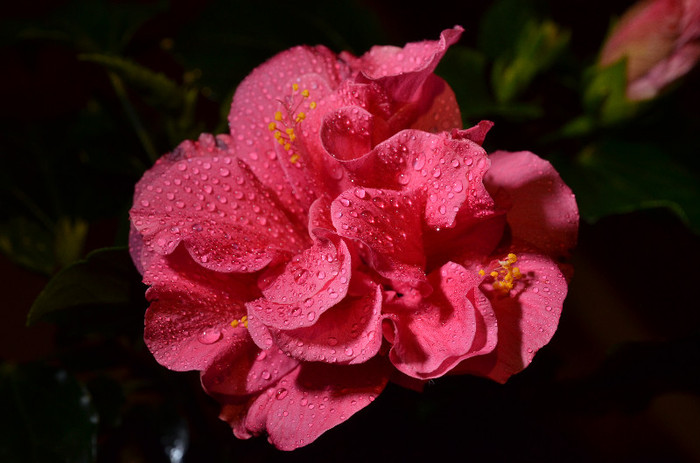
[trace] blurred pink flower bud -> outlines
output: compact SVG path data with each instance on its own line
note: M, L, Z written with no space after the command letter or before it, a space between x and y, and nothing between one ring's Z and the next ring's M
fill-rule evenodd
M660 90L692 69L700 57L700 0L645 0L630 8L623 16L603 47L599 63L604 66L609 65L624 57L628 59L627 66L628 80L627 95L630 100L643 100L655 97Z

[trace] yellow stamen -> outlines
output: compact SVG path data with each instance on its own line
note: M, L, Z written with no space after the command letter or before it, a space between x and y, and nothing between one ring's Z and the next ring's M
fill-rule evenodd
M497 260L497 266L493 267L489 274L493 281L491 284L493 289L502 293L506 294L514 288L515 280L518 280L522 278L522 273L518 267L511 267L517 260L517 256L513 253L509 253L504 260ZM487 274L483 269L478 271L479 276L483 277Z
M297 138L296 126L307 117L307 113L299 110L302 106L304 100L310 96L310 92L307 88L300 91L301 98L295 96L300 89L297 82L292 85L292 94L279 101L282 106L282 111L275 111L274 118L275 122L269 122L268 129L272 132L274 137L285 150L290 151L290 163L296 163L300 159L300 155L292 149ZM312 102L307 106L311 110L316 108L316 102Z
M248 328L248 319L247 315L245 315L239 319L234 319L230 324L231 326L235 328L241 326L245 328Z

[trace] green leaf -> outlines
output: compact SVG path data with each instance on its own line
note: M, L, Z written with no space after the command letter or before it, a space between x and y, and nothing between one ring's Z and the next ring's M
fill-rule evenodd
M502 103L512 101L523 91L527 88L535 77L549 67L565 48L569 41L570 33L562 29L553 22L548 20L541 21L533 19L524 26L518 36L512 52L503 54L496 59L492 72L492 82L495 95L497 100Z
M91 397L85 388L73 377L65 371L31 365L17 366L3 363L0 367L0 395L4 398L0 403L0 434L4 440L0 448L0 461L20 463L29 462L55 462L59 461L75 463L92 462L96 456L96 436L98 417L94 410Z
M495 60L504 56L510 58L517 44L522 32L536 15L531 2L519 0L501 0L494 3L481 19L478 40L479 49L490 59Z
M665 207L674 212L696 232L700 234L700 182L697 175L678 162L666 151L660 147L649 143L641 143L616 140L611 140L586 148L571 164L557 164L564 178L576 195L582 217L592 223L607 215L626 213L642 209Z
M583 98L584 107L589 114L593 114L600 125L611 125L628 119L636 114L639 104L628 99L626 95L627 83L626 59L622 59L611 65L603 68L595 66L589 70L586 77L587 83Z
M181 87L163 74L154 71L127 58L99 53L85 53L78 55L79 59L99 64L114 72L135 88L143 93L150 104L169 110L176 110L182 108L186 100L188 92L185 88Z
M100 51L121 52L129 42L134 34L144 22L165 8L168 2L162 1L145 4L112 2L101 0L73 0L65 3L46 18L38 21L34 20L25 24L15 23L12 28L15 36L21 39L64 41L70 43L79 51Z
M37 272L48 275L56 268L56 258L52 244L54 240L52 232L43 227L36 222L24 217L16 217L0 223L0 251L16 263Z
M131 297L138 282L136 271L126 248L105 248L90 253L85 260L80 261L62 270L52 278L36 299L31 308L28 315L27 324L30 325L41 319L68 309L87 306L112 306L129 304Z

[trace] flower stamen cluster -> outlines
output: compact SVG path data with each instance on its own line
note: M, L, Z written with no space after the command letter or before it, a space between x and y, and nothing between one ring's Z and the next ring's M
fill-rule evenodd
M495 268L489 272L489 276L493 279L492 285L493 289L503 294L507 294L514 287L515 281L521 279L522 275L519 268L513 266L517 261L517 256L513 253L509 253L504 260L498 260ZM481 277L486 276L486 271L482 269L478 272Z
M287 97L285 101L277 100L282 104L285 114L281 111L276 111L274 117L275 122L269 122L268 129L272 132L274 137L277 141L290 155L290 162L295 164L300 157L298 153L292 151L292 147L297 138L295 130L296 126L306 118L307 114L299 109L305 100L309 98L310 94L309 89L304 89L299 92L299 85L295 82L292 86L292 95ZM308 105L308 109L312 110L316 108L316 101L311 101ZM294 96L298 94L302 97L293 106Z

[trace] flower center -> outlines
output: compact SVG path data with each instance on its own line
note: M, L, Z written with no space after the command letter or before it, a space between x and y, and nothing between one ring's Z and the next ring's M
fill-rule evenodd
M513 253L509 253L504 260L498 260L496 264L492 265L490 272L487 273L492 280L492 285L493 289L506 295L514 286L514 281L522 278L522 275L518 267L512 267L517 261L517 256ZM485 276L487 272L483 268L477 273L481 276Z
M241 326L245 328L248 328L248 317L249 316L245 315L239 319L234 319L230 324L231 326L235 328Z
M277 111L274 116L275 122L270 122L268 129L272 132L274 137L283 148L287 151L290 156L289 161L294 164L299 160L300 156L294 148L294 143L297 139L295 130L298 124L306 118L306 113L300 110L305 101L309 98L310 94L308 89L299 90L299 84L292 84L292 94L286 97L284 101L278 100L282 106L282 111ZM316 101L311 101L307 106L310 111L316 108Z

